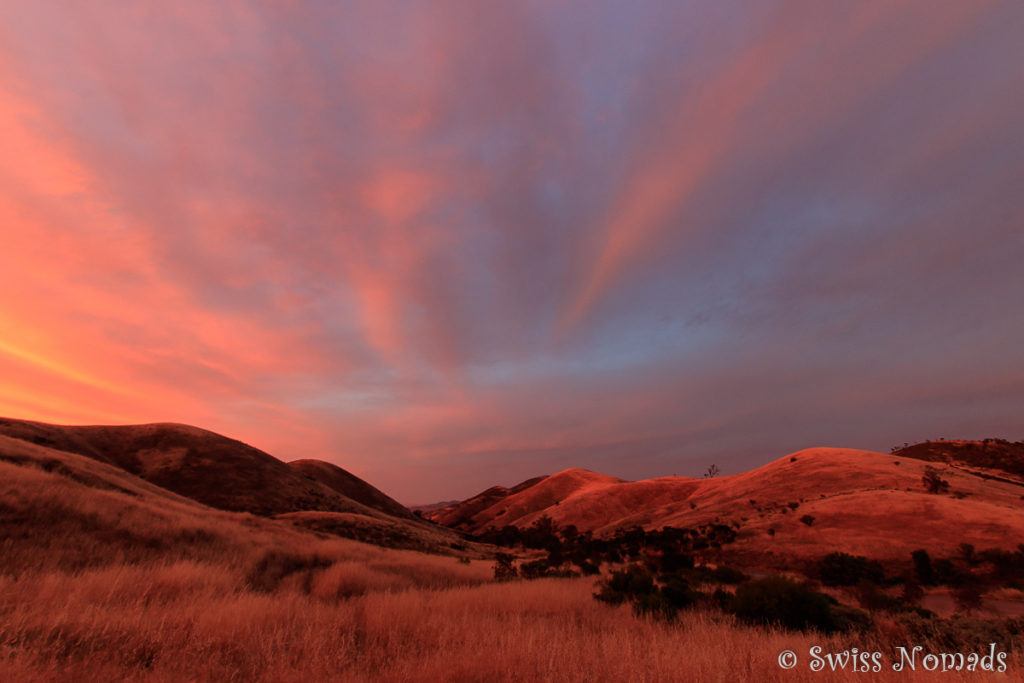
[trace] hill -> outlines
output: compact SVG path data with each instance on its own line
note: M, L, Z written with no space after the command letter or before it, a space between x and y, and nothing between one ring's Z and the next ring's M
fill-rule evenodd
M394 513L354 499L315 477L306 476L301 467L292 467L268 454L242 442L191 426L167 423L124 426L63 426L0 418L0 434L54 450L81 455L112 465L162 488L218 509L268 515L305 510L350 512L375 516L381 512ZM325 467L316 469L337 480L348 478L347 487L369 500L376 489L338 468L334 473L326 462Z
M917 459L853 449L813 448L791 454L746 473L709 479L667 477L631 482L574 469L550 476L530 489L504 497L469 516L458 505L433 519L461 519L459 527L475 533L509 524L524 528L547 516L560 526L574 525L579 531L606 537L623 528L693 527L713 523L728 524L738 531L737 542L730 550L763 560L814 557L835 550L886 558L903 557L916 547L949 552L966 538L979 547L1003 547L1011 539L1024 538L1024 485L980 471L945 468L942 475L951 485L947 494L928 494L920 480L928 463Z
M172 504L210 513L210 508L276 518L274 524L320 535L327 534L391 546L446 552L465 545L456 533L421 520L375 488L339 467L307 459L290 465L244 443L198 428L168 423L126 426L64 426L0 418L0 464L14 467L11 477L39 471L56 476L55 490L72 483L81 488L77 495L88 509L101 508L110 493L124 494L148 507ZM20 520L21 536L35 532L43 538L54 533L53 529L31 529L51 518L29 507L12 507L12 501L24 499L29 493L10 490L0 496L0 511L12 511L5 521ZM101 525L87 524L89 530L72 533L88 538L109 533ZM48 500L50 492L38 491L32 495ZM68 523L59 522L54 529L64 528Z
M961 468L977 468L998 471L1013 475L1018 478L1024 478L1024 442L1011 442L1001 439L985 439L980 441L958 440L950 440L928 441L893 450L894 455L934 462L944 463Z
M547 476L539 476L527 480L513 487L494 486L467 500L443 507L423 510L424 516L432 521L442 525L460 529L471 529L479 527L478 515L490 509L510 496L524 491L545 480Z
M413 518L411 511L362 479L333 464L313 459L303 459L286 463L291 467L305 476L326 486L335 492L369 507L397 517Z

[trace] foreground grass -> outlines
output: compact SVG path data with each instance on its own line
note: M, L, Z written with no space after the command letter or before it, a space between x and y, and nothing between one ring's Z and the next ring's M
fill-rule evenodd
M154 567L111 567L72 574L0 579L0 678L6 681L192 680L203 681L305 681L330 680L421 681L674 681L810 681L823 679L804 665L786 672L777 667L778 652L789 648L804 657L813 644L837 651L852 646L849 640L739 626L722 615L699 611L687 613L674 625L637 618L626 607L612 608L592 600L593 583L585 579L483 584L484 563L461 565L447 558L453 576L443 580L439 568L381 566L356 570L342 563L317 572L307 592L301 581L284 582L274 594L253 593L222 568L189 561ZM934 676L886 673L869 675L870 679L926 680ZM864 680L863 673L827 674L826 680ZM942 680L975 680L984 675L945 673ZM1020 672L1022 661L1014 654L1009 678ZM897 643L872 643L887 653Z

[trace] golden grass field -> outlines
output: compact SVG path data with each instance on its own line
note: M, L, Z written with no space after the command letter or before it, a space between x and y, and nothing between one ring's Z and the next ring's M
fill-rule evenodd
M941 643L915 642L897 622L878 615L877 629L865 635L825 636L743 625L730 616L703 606L683 612L675 624L636 616L627 605L615 607L593 600L595 577L495 583L488 548L470 542L455 550L440 533L434 554L376 546L321 533L290 520L214 509L164 490L108 464L0 436L0 681L529 681L665 681L980 680L985 673L815 673L802 664L788 672L777 665L778 653L789 648L804 657L814 644L836 652L855 646L890 653L895 645L920 645L941 652ZM1020 680L1024 657L1014 651L1005 680Z
M484 561L463 565L450 558L418 557L342 543L317 549L337 554L337 563L316 573L308 590L295 580L266 595L245 589L242 574L222 565L188 561L142 566L111 566L72 573L50 572L0 579L0 673L4 681L349 681L692 681L977 680L984 675L961 673L820 674L801 667L785 672L777 664L777 655L786 648L802 654L815 644L837 652L854 645L888 651L900 636L896 632L864 641L741 626L722 615L703 611L687 612L674 625L635 617L628 607L610 607L592 600L592 579L555 579L497 584L489 581L490 568ZM1006 680L1014 680L1024 661L1014 654Z

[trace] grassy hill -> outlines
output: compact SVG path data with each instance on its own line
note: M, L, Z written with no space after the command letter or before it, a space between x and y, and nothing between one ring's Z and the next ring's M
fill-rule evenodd
M393 546L443 552L466 546L457 533L422 520L368 484L332 464L307 461L292 467L253 447L199 428L170 424L106 427L69 427L0 418L0 464L7 475L0 493L0 536L9 551L30 553L37 540L53 539L54 549L67 537L69 560L61 560L64 551L42 555L59 565L86 562L92 554L145 554L147 547L157 552L199 528L190 552L201 550L209 534L208 520L232 519L233 533L220 536L246 535L251 528L271 529L275 535L291 529L311 537L322 538L327 534ZM183 528L184 532L163 533L168 524ZM249 513L247 517L224 517L223 513Z
M169 423L123 426L62 426L0 418L0 434L53 450L85 456L114 466L167 490L219 509L271 515L308 509L376 515L380 512L394 513L396 505L403 516L409 513L381 493L377 502L387 509L365 504L315 477L305 475L312 469L338 480L348 476L347 489L359 492L361 498L372 501L371 487L363 482L360 488L355 477L324 462L322 468L306 465L294 467L244 443L195 427Z
M476 532L509 524L524 528L547 516L561 526L574 525L580 531L606 537L621 528L695 527L707 523L730 524L739 531L735 550L763 558L774 556L789 558L815 557L834 549L881 558L904 557L919 546L946 553L968 537L979 547L1006 545L1006 538L1024 539L1024 485L993 477L990 472L946 468L940 471L951 487L946 494L929 494L921 482L928 461L853 449L813 448L789 455L747 473L708 479L669 477L629 482L580 470L566 470L529 489L503 498L467 517L458 507L433 513L433 519L462 518L461 527Z
M893 451L895 455L932 462L943 463L958 467L980 468L1009 474L1024 481L1024 442L1011 442L1001 439L985 439L980 441L960 440L949 440L929 441L907 446Z

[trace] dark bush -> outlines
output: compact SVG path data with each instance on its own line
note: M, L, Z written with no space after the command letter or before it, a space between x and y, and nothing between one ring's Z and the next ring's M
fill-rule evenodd
M514 556L508 553L498 552L495 556L495 563L493 566L493 572L494 580L499 581L507 581L512 580L518 577L518 570L514 563Z
M922 482L925 488L929 493L936 494L942 493L948 491L949 487L949 482L943 479L939 471L932 466L926 466L922 478Z
M816 568L816 576L827 586L855 586L862 580L867 580L877 584L881 583L885 580L884 570L879 562L860 556L856 556L840 552L833 552L820 559Z
M748 580L749 576L742 571L733 567L722 565L713 570L712 577L715 582L736 585Z
M652 590L633 597L633 609L635 614L671 620L675 618L680 610L691 606L705 595L693 589L686 580L678 576L663 577L665 583L661 586L654 586Z
M702 565L680 573L693 582L698 583L737 584L741 583L749 578L745 573L738 569L724 565L713 569Z
M878 585L863 578L856 586L856 596L861 607L871 611L883 611L894 612L899 611L904 607L900 600L886 593L878 587Z
M1015 552L993 549L982 551L979 555L981 561L991 563L991 579L995 582L1010 587L1021 587L1024 580L1024 551L1019 549Z
M519 575L524 579L535 579L544 577L550 575L552 569L547 560L542 558L535 560L521 563L519 567Z
M739 586L731 603L731 610L740 619L749 623L768 625L775 624L794 630L807 630L814 629L828 633L850 628L856 612L845 609L838 609L835 601L803 584L781 576L775 576L751 581Z
M703 594L693 589L687 581L681 577L668 577L660 588L659 593L663 601L671 607L677 610L693 605Z
M952 586L959 586L969 579L969 575L956 566L952 561L946 558L941 558L932 563L936 583Z
M599 592L594 595L596 599L613 604L618 604L635 597L650 594L656 590L652 576L644 568L637 565L632 565L623 569L613 571L609 578L599 583Z
M657 562L658 570L663 573L674 573L691 568L695 565L693 556L682 552L675 548L669 547L663 550Z
M911 555L914 565L915 572L918 580L922 585L934 585L936 580L935 575L930 556L927 551L923 549L912 551Z

